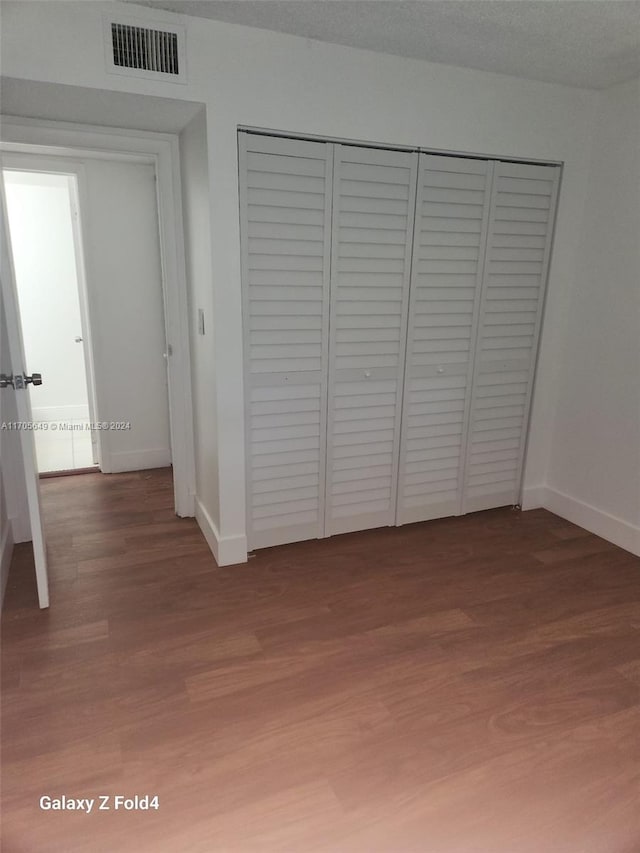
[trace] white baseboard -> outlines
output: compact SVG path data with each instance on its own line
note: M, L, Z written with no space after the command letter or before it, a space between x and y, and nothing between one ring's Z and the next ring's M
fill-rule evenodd
M171 466L171 453L169 448L164 449L160 449L114 452L109 454L109 470L104 469L104 473L117 473L167 467Z
M53 406L41 406L32 407L33 422L66 422L80 420L90 420L89 405L81 405Z
M195 497L195 516L199 526L213 554L218 566L227 566L247 562L247 547L246 536L221 537L216 525L208 512L199 499Z
M11 523L7 521L2 539L0 543L0 611L3 605L5 593L9 574L9 570L13 551L14 544Z
M640 556L640 526L632 524L571 496L547 486L540 487L541 499L538 505L636 555ZM529 510L535 506L528 506Z

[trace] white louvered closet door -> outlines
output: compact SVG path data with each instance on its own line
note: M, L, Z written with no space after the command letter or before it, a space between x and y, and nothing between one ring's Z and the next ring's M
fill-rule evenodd
M464 465L476 336L491 191L493 164L482 160L421 154L420 158L414 239L398 492L397 524L402 524L459 514L461 510Z
M395 510L411 250L418 155L409 153L335 145L334 162L330 344L325 535L394 524Z
M329 290L332 144L289 140L242 133L239 137L243 286L247 463L247 524L250 549L323 536L324 527L324 501Z
M496 162L495 169L478 337L465 476L463 511L468 512L517 503L520 499L520 485L545 286L550 253L559 177L559 167Z

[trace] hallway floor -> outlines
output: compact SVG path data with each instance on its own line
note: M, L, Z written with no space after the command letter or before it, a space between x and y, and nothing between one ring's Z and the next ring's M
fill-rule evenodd
M41 482L50 553L51 609L38 611L29 545L16 548L2 619L3 851L7 853L134 853L321 853L638 853L640 846L640 560L546 511L496 510L459 518L353 534L259 551L247 565L218 569L194 521L173 516L170 470L115 475L87 474ZM41 796L97 799L91 812L41 810ZM115 796L158 795L158 810L116 808Z

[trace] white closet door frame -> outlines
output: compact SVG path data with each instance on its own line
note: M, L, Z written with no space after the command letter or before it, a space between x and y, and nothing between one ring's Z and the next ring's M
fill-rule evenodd
M471 390L474 367L482 282L484 274L490 203L484 202L479 241L479 253L471 325L468 362L466 366L456 364L420 366L412 364L413 338L414 329L412 325L421 288L418 284L418 266L421 252L422 206L425 199L425 183L422 176L424 171L451 171L452 161L458 165L460 161L471 164L469 174L485 175L485 197L491 198L493 175L493 162L470 157L450 157L421 153L418 168L418 179L413 239L410 298L408 317L407 346L405 367L401 446L400 450L396 520L397 525L438 518L462 513L462 493L464 478L464 464L471 406ZM406 461L409 440L409 407L413 381L423 379L428 381L447 376L465 376L465 394L457 478L456 498L454 502L447 501L447 507L442 504L426 505L408 508L401 506L407 477L411 473L410 466ZM459 165L462 172L466 167Z
M336 145L334 149L333 194L333 209L331 239L331 297L327 434L327 472L325 508L325 536L395 524L399 454L401 426L406 337L411 269L412 241L417 179L418 157L415 153L364 147ZM407 213L400 326L400 340L397 367L336 368L338 290L341 198L340 186L342 158L348 163L357 153L357 163L381 167L409 167ZM360 513L334 519L330 517L332 505L330 491L334 458L332 439L336 415L336 389L340 384L352 383L356 393L366 395L370 388L384 386L385 380L395 383L395 408L391 484L388 510L364 510ZM368 503L363 491L363 506Z
M499 177L526 178L527 174L539 177L541 168L554 169L554 175L549 177L553 184L550 198L548 223L546 228L544 250L531 349L532 357L526 362L506 359L501 366L504 372L528 372L524 410L518 448L516 486L485 506L485 501L469 497L467 493L472 449L471 430L478 397L479 379L482 369L480 354L476 345L468 433L464 465L464 478L461 513L467 513L500 506L519 505L521 498L524 459L528 440L531 405L534 388L539 345L555 226L561 168L554 164L542 164L538 165L495 160L494 171L482 286L480 311L476 339L480 340L481 331L484 327L487 310L487 290L489 285L490 271L488 259L496 224L496 209L499 190Z
M326 465L326 426L330 261L331 198L333 163L332 143L314 142L238 132L239 156L239 185L241 232L241 261L244 359L246 491L247 498L246 517L248 545L251 549L322 537L324 533L324 508ZM325 197L323 224L324 243L323 250L323 286L321 330L321 368L317 371L288 371L276 373L252 374L250 370L251 362L249 259L249 237L243 225L248 224L248 196L246 180L248 175L248 153L253 152L259 154L273 154L277 156L309 157L311 153L324 151L325 169L324 177ZM253 390L266 399L270 390L279 387L291 389L306 385L320 385L320 414L319 418L320 440L319 454L318 521L302 524L287 524L269 529L256 530L252 516L252 499L254 494L251 433L252 425L251 399Z

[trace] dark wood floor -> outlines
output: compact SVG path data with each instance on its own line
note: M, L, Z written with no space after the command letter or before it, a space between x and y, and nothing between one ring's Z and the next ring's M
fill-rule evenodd
M500 511L259 551L248 565L218 570L194 522L173 517L168 471L69 477L42 482L51 558L51 609L39 612L27 546L17 548L3 615L3 852L31 851L281 853L629 853L640 851L640 560L545 511ZM158 794L159 811L41 812L41 795L76 797Z

